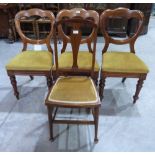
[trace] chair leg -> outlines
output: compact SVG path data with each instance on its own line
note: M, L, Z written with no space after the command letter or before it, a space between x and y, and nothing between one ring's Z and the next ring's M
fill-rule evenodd
M126 77L124 78L122 78L122 83L124 83L126 79Z
M14 95L15 95L18 100L19 98L19 92L18 92L16 79L14 75L9 75L11 83L13 87L14 91Z
M106 77L104 75L103 77L101 76L99 87L99 94L101 102L102 100L104 96L103 96L105 84L105 81Z
M56 75L56 71L52 71L52 76L53 82L55 82L57 78Z
M145 77L140 77L137 83L135 95L133 97L133 103L137 103L136 102L139 97L138 96L143 85L143 83L145 79Z
M49 91L53 83L52 78L53 77L48 76L46 77L47 81L47 84Z
M98 140L98 126L99 112L99 107L95 107L97 108L94 108L94 116L95 130L95 135L94 142L96 142L97 144Z
M89 114L91 110L91 108L86 108L86 113Z
M52 140L54 140L53 133L53 119L52 114L53 112L53 108L52 108L48 106L47 105L48 114L49 128L50 136L50 140L54 141Z
M31 75L30 74L30 79L33 80L35 78Z

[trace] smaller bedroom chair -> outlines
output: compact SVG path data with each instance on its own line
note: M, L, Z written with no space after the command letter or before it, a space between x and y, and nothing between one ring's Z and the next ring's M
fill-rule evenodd
M122 82L124 82L126 78L137 78L139 79L136 87L136 91L134 96L133 97L133 103L135 103L138 98L139 93L142 87L143 82L146 78L147 74L149 71L148 67L145 64L135 53L134 45L137 38L141 31L143 25L144 17L143 13L137 10L130 10L126 8L116 8L118 9L111 10L109 9L103 12L100 17L100 28L105 39L105 45L102 52L102 65L100 81L100 97L102 101L103 96L103 92L105 84L105 81L106 77L123 77ZM107 31L107 27L108 19L110 18L114 18L116 17L120 17L125 18L128 20L132 18L138 19L138 23L137 30L134 35L125 39L119 40L110 37ZM126 52L118 51L119 52L112 51L108 52L107 50L109 46L110 43L118 45L129 44L130 46L130 52Z
M18 75L29 75L32 80L33 78L33 76L46 76L48 88L50 88L52 81L51 70L53 63L53 53L50 43L51 38L53 34L53 28L55 20L55 18L52 12L39 9L28 9L30 10L26 10L18 12L15 17L15 23L17 31L19 34L23 43L23 47L22 52L18 54L13 58L10 60L6 66L7 73L10 78L14 91L14 94L18 100L19 98L19 93L17 89L17 85L15 76ZM44 17L48 17L51 22L50 27L52 28L51 29L49 33L44 39L38 40L31 39L29 38L22 32L20 24L20 19L24 17L30 17L33 16L39 16L43 18ZM44 50L40 51L27 50L27 45L30 44L46 44L48 51Z
M61 68L59 68L60 63L59 62L60 56L58 59L57 43L57 39L58 38L54 37L55 52L56 76L57 78L53 86L49 92L45 101L45 105L47 106L50 131L50 139L54 140L53 131L53 124L55 123L64 124L90 124L95 126L95 136L94 141L97 142L98 140L97 136L98 126L99 109L100 103L100 99L96 89L96 87L93 80L94 79L95 57L96 51L97 29L97 24L90 20L81 18L78 18L74 17L76 18L66 19L62 19L55 23L55 32L56 34L56 29L61 25L66 24L70 24L71 28L70 34L66 35L67 34L63 33L63 37L68 40L71 44L72 50L71 49L72 54L72 58L73 60L70 68L67 68L67 70L72 72L73 73L77 73L83 71L88 70L87 68L80 68L78 65L78 57L80 44L82 40L82 36L81 27L83 24L87 24L92 27L93 27L94 34L92 42L93 41L94 42L92 58L91 62L91 66L89 69L89 74L88 76L71 75L67 74L67 76L62 76L61 73ZM94 120L64 120L56 119L56 116L58 108L87 108L91 109L93 116Z

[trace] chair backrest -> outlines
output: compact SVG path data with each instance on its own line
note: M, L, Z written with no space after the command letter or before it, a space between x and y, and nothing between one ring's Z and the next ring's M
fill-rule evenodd
M84 19L89 19L94 20L94 22L98 27L99 21L99 15L96 11L92 10L86 10L82 8L73 8L75 9L65 10L67 9L62 10L58 13L56 17L56 21L59 21L63 19L64 18L68 18L70 19L76 17L80 17ZM61 25L59 25L58 28L58 33L61 38L62 38L64 46L62 50L61 49L61 53L65 52L66 47L67 43L69 43L70 42L68 38L66 37L65 36ZM81 44L86 43L87 43L89 51L89 52L93 52L92 51L91 45L94 34L94 31L92 31L92 32L88 38L87 39L83 39L81 43Z
M122 7L113 10L109 9L104 11L101 15L100 18L100 28L103 35L105 39L105 45L102 51L102 53L105 53L107 50L110 43L120 45L125 44L129 44L130 46L130 52L135 53L134 45L136 40L142 29L144 18L144 16L142 12L138 10L132 10L125 8L120 8ZM134 18L138 20L138 24L137 29L134 35L130 37L120 40L115 39L110 36L109 35L106 28L107 28L108 19L111 18L118 18L116 17L126 18L128 20Z
M98 27L99 17L98 13L95 11L87 11L83 9L73 9L71 10L61 10L58 14L56 19L55 28L55 36L56 34L56 30L58 29L59 36L60 36L69 43L71 44L72 49L73 61L72 68L70 69L64 69L74 72L74 73L77 72L83 71L82 70L78 68L78 54L80 45L86 43L88 44L88 42L93 43L92 58L92 68L89 70L86 71L90 72L92 76L94 72L95 59L96 51L97 32ZM82 29L81 29L83 25L86 25L90 27L91 28L91 32L90 35L86 36L84 37L86 38L82 38ZM58 66L58 58L57 43L57 39L58 38L54 37L55 53L55 58L57 74L59 70L60 70ZM71 30L69 34L67 34L63 31L62 26L65 25L65 24L70 26ZM62 17L68 17L67 19ZM92 19L93 17L93 21Z
M55 21L55 19L54 14L50 11L38 9L31 9L27 10L24 10L17 13L15 17L15 25L18 33L22 40L23 44L23 50L24 52L27 48L27 44L29 43L30 44L46 44L48 49L48 51L53 52L51 47L50 45L50 41L53 34L53 29ZM30 17L32 16L38 16L43 18L47 17L50 20L51 24L50 23L51 27L49 34L45 37L47 38L37 40L28 38L22 31L20 22L23 17Z

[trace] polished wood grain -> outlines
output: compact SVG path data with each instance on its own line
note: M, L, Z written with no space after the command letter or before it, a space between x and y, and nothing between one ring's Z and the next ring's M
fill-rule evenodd
M23 43L23 47L22 52L26 52L28 43L29 44L46 44L47 48L49 52L53 53L53 51L50 44L51 38L53 34L53 30L55 19L55 18L52 12L50 11L46 11L39 9L28 9L30 10L26 10L18 12L15 17L15 23L16 29L19 35L20 36ZM35 15L36 17L36 15L42 17L48 17L50 21L51 29L49 33L46 38L37 40L29 38L23 33L21 29L20 22L22 17L30 17ZM7 70L7 73L10 78L11 82L12 85L14 89L14 93L18 100L19 98L19 93L17 89L17 84L15 77L15 75L29 75L32 81L34 75L35 76L45 76L47 79L47 83L49 90L50 88L52 83L52 79L51 70L47 71L42 71L44 70L39 71L31 70Z
M135 47L134 49L135 42L140 33L141 32L144 20L144 16L142 12L138 10L132 10L125 8L118 8L113 10L110 9L106 10L101 14L100 19L100 29L104 37L105 41L105 45L102 51L102 55L103 54L108 51L107 50L109 46L109 44L114 44L118 45L129 44L130 50L131 53L135 53ZM120 40L114 39L110 36L109 35L107 31L106 31L108 19L112 17L121 17L125 18L129 20L129 19L133 18L138 20L138 25L137 30L134 34L134 35L123 40L124 39ZM101 101L103 98L103 92L105 84L105 81L106 77L123 77L122 82L124 83L127 77L128 78L137 78L139 79L137 85L135 94L133 97L133 103L136 103L139 94L142 87L143 82L146 78L147 74L143 73L127 73L107 72L102 69L101 71L100 82L100 95Z
M69 23L67 24L71 24L70 20L72 20L71 19L76 20L76 18L79 18L79 24L81 19L81 21L83 20L83 24L87 24L86 23L86 22L84 23L84 20L86 20L92 25L93 23L97 26L93 27L93 28L90 34L83 39L81 39L80 44L87 44L89 52L91 52L93 55L93 61L95 61L95 55L97 54L93 53L92 45L94 49L95 47L96 49L96 44L95 40L97 35L98 26L99 22L99 15L96 11L92 10L86 10L82 8L76 8L69 10L65 9L61 10L57 15L56 18L57 24L60 20L62 22L64 18L70 19L68 20L68 21L66 20L64 21ZM59 24L57 28L58 30L58 34L60 39L61 37L63 44L63 46L61 50L61 53L64 53L66 49L68 43L71 43L71 38L67 35L65 33L63 29L64 24ZM66 70L61 70L62 75L66 74L71 75L69 74L84 75L90 75L90 69L89 71L85 70L79 70L75 73L73 70L69 70L65 69ZM93 78L97 86L98 80L98 76L99 72L97 71L95 71L94 74L94 78ZM54 80L56 75L55 71L54 70L53 72ZM77 25L78 27L78 24L77 22L75 26L74 24L74 29ZM82 23L79 28L77 27L77 30L79 30L82 25ZM75 57L75 54L72 56Z
M62 10L58 15L54 28L55 36L57 28L61 34L62 37L63 35L64 40L67 40L71 45L73 56L73 63L71 68L66 70L66 69L59 68L59 64L58 61L59 57L58 56L57 37L54 37L55 56L56 74L56 78L57 78L62 75L66 76L70 75L86 75L84 71L86 71L79 68L77 62L79 49L81 45L81 43L88 43L89 39L93 41L94 45L92 51L93 55L92 66L90 70L87 70L87 76L90 76L93 80L94 78L94 67L95 61L96 49L97 33L98 25L96 21L95 20L91 20L86 18L90 14L86 14L84 10L82 8L82 16L74 16L70 15L70 11L68 10ZM53 140L55 139L53 133L53 125L54 123L65 124L83 124L88 125L86 124L94 125L95 134L94 141L97 142L98 140L98 134L97 136L98 130L99 109L100 105L100 100L96 101L94 104L88 103L84 103L80 104L76 103L62 103L51 101L48 100L52 87L49 92L45 101L45 105L47 106L50 132L50 139ZM59 107L64 108L89 108L93 113L92 112L94 120L57 120L55 116ZM88 38L82 39L82 35L81 26L84 24L86 24L92 27L93 27L93 34L91 34ZM61 28L63 24L67 24L71 26L72 28L71 33L67 35L63 32ZM63 19L61 18L65 15L71 16L71 18L67 19Z

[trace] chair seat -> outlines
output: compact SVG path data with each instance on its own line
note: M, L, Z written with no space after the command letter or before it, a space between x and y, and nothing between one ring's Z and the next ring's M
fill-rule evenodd
M78 68L81 69L91 69L92 65L92 53L83 51L80 51L78 54ZM69 69L71 68L73 63L73 59L72 52L65 51L65 52L60 55L59 58L59 68L64 68ZM98 61L95 61L95 65L94 69L95 71L99 71L99 66L97 62ZM53 66L53 69L55 69L55 66Z
M82 76L71 76L69 77L62 77L58 78L50 93L49 94L48 101L53 102L57 102L65 104L79 104L77 105L84 104L96 104L99 100L98 94L97 94L95 86L91 78Z
M13 58L10 61L6 66L6 69L9 70L26 70L30 71L28 70L37 71L49 71L51 69L52 65L52 54L50 52L46 51L25 51L18 54Z
M148 73L149 71L148 67L147 67L143 61L134 54L133 53L121 52L107 52L103 54L103 57L102 70L106 72L110 72L127 73Z

